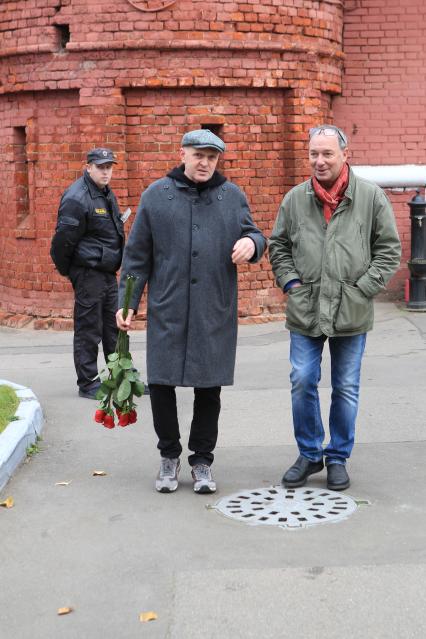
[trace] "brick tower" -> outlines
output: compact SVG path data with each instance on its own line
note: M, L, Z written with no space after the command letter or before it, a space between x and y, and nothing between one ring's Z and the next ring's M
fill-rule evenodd
M313 0L210 0L46 0L3 0L0 7L0 209L2 233L0 247L0 307L3 312L46 318L71 318L72 300L70 284L55 272L48 253L61 192L81 174L87 149L106 144L116 152L119 162L112 185L122 207L136 209L142 189L177 164L180 136L190 128L211 127L228 144L221 170L247 193L255 221L268 236L284 192L309 174L306 162L306 130L312 125L331 118L331 98L341 92L343 4ZM265 320L282 310L282 293L275 288L266 258L258 265L240 267L239 317Z

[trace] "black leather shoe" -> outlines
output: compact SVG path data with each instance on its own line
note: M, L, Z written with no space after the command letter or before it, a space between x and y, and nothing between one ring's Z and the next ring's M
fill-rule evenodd
M322 458L319 462L313 462L303 456L299 456L294 465L289 468L282 478L282 483L285 487L290 488L301 487L306 483L307 477L322 470L324 466Z
M345 465L335 463L327 465L327 487L329 490L333 490L337 491L344 490L348 488L350 484L350 479L346 470Z
M80 398L81 397L89 399L96 400L96 395L99 388L99 386L96 387L88 390L79 389L78 393Z

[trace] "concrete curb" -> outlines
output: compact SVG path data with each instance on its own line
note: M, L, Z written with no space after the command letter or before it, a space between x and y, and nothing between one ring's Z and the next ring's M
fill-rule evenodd
M11 382L7 380L0 379L0 385L7 385L13 388L16 392L21 401L15 414L19 419L10 423L0 435L0 491L3 489L16 469L26 457L26 451L28 447L36 441L37 436L41 433L43 426L43 415L41 407L35 395L31 389L25 387Z

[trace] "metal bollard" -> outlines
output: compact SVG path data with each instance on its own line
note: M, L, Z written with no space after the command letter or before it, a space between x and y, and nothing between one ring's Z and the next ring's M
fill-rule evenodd
M411 259L407 262L410 274L409 299L407 305L407 310L418 311L426 311L426 200L420 196L420 190L417 188L417 193L408 204L410 208L411 228Z

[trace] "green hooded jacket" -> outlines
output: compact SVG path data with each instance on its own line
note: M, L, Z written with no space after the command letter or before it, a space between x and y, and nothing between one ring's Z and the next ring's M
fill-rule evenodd
M328 225L324 218L322 204L314 192L311 179L293 188L284 198L281 204L270 241L269 250L271 264L278 286L283 289L290 280L299 279L303 285L289 289L286 313L286 327L291 331L314 337L323 334L329 336L346 336L364 333L372 328L374 318L373 297L385 288L386 284L399 266L401 249L392 207L385 193L376 185L358 177L350 169L349 182L344 198L335 211Z

